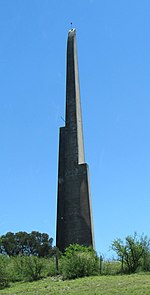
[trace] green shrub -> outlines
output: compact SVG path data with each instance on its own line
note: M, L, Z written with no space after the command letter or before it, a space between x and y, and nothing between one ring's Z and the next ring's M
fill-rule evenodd
M34 256L15 256L17 257L13 257L10 259L11 261L9 266L10 274L11 281L33 281L38 280L41 278L49 276L54 276L56 273L55 261L54 258L41 258Z
M121 273L121 263L122 262L113 260L109 261L110 260L106 261L103 261L102 268L102 275L115 275Z
M33 256L29 257L24 257L26 258L25 261L24 269L24 273L26 277L29 281L33 281L38 280L42 278L42 271L44 267L44 263L43 259Z
M73 244L75 245L70 245L66 250L65 255L61 257L61 275L62 273L64 279L74 279L80 277L88 276L97 274L98 272L98 259L96 253L91 247L81 246L77 244Z
M9 284L9 280L10 282L9 276L7 272L7 266L9 257L8 259L6 256L2 255L0 257L0 289L7 287Z
M51 276L55 276L56 274L56 261L55 257L53 257L49 259L47 258L45 259L43 272L44 276L44 277Z
M18 275L18 280L22 280L33 281L41 279L43 276L43 271L45 263L45 259L36 257L36 256L19 256L14 259L14 273L17 278Z
M8 268L9 276L11 282L23 281L24 280L23 267L23 257L21 256L17 256L15 257L10 257L9 259L9 263L7 267Z

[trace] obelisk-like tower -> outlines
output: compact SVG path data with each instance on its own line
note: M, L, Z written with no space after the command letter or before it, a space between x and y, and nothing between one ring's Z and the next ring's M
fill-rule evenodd
M60 251L64 251L69 244L79 243L80 245L93 246L93 229L89 182L88 170L88 166L85 162L84 157L84 149L82 125L82 120L80 98L80 90L79 83L78 66L76 42L76 29L71 29L68 34L67 49L67 71L66 94L66 110L65 127L60 127L59 157L58 180L58 189L57 212L57 221L56 244Z

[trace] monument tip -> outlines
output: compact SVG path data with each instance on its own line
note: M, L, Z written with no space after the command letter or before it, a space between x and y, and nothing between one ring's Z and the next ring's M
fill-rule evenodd
M68 33L68 36L72 36L75 35L76 31L76 29L75 28L71 28Z

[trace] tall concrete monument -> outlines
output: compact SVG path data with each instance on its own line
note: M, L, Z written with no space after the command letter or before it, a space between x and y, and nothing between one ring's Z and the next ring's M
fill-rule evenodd
M57 215L57 221L56 244L60 251L64 251L69 244L77 243L81 245L92 246L94 245L92 216L90 194L88 166L85 162L84 155L84 149L82 125L82 120L80 98L80 92L77 55L76 38L76 29L71 29L68 34L67 49L67 65L66 98L66 108L65 127L60 127L59 150L58 186Z

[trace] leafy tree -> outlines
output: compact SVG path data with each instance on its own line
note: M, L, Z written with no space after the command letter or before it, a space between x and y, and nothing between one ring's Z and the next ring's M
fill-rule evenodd
M16 255L19 254L21 255L28 254L28 241L30 236L31 235L25 232L19 231L21 232L16 232L18 233L14 234L15 238L16 250Z
M125 238L125 242L124 243L121 239L117 239L113 241L112 245L112 249L115 251L122 262L122 271L123 269L123 264L125 264L127 269L128 273L133 273L137 271L138 267L142 266L143 265L143 261L145 258L147 254L148 256L149 250L150 241L147 237L142 235L139 238L135 232L133 236L128 236Z
M31 233L21 232L22 231L15 233L9 232L4 235L0 237L0 253L2 254L6 254L10 256L23 255L34 255L40 257L46 257L51 256L52 250L52 245L53 239L49 238L48 234L44 233L41 233L37 231L32 231Z
M0 246L0 252L3 254L9 254L7 255L12 256L16 255L17 250L16 245L15 237L14 233L10 232L9 232L5 235L1 236L0 243L1 243Z
M52 244L53 240L51 237L50 240L48 234L44 233L40 233L36 231L32 231L30 235L29 242L29 247L31 254L36 255L40 257L42 257L49 256L52 249Z

